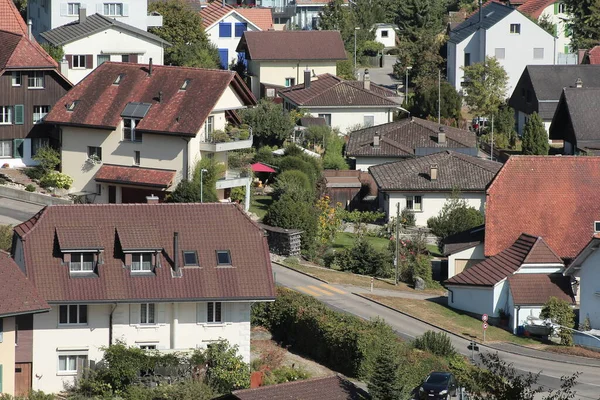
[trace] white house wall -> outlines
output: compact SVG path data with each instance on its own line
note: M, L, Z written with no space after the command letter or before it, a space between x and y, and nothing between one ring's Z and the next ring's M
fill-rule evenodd
M63 46L64 53L70 55L80 55L93 54L93 68L98 68L98 55L110 55L110 61L122 61L121 55L138 54L138 63L143 64L148 63L151 57L154 65L163 65L164 61L164 50L161 44L130 32L113 27L109 29L99 32ZM93 69L79 68L72 68L68 70L68 79L74 84L78 83L86 76L93 71Z
M15 373L15 317L7 317L1 318L3 326L2 336L2 340L0 340L0 364L2 368L0 379L2 383L2 389L0 390L0 394L14 395Z
M336 60L326 61L312 60L304 61L300 61L249 61L248 66L249 73L258 76L260 83L285 87L286 78L294 78L296 84L304 84L304 72L306 68L317 75L328 73L334 75L336 74ZM253 87L253 93L258 98L260 94L255 92L255 88Z
M238 57L236 50L241 38L235 36L235 23L247 23L247 31L252 32L261 30L259 29L237 14L238 13L233 12L223 19L214 24L214 25L205 31L210 41L219 49L228 49L228 65L233 61L237 61ZM232 36L230 37L219 37L219 22L230 23L232 28L231 30Z
M494 297L494 291L492 287L459 286L448 285L449 292L448 302L448 306L452 308L477 314L486 314L491 315L493 311Z
M564 13L557 12L556 14L554 13L555 9L555 3L547 6L540 15L538 22L545 18L558 27L556 32L557 36L556 46L557 48L557 53L561 53L565 54L572 53L570 46L571 42L571 38L566 35L568 31L566 22L569 20L569 15Z
M375 41L383 44L387 48L395 47L396 43L396 32L394 28L390 26L391 27L382 27L378 26L375 31ZM388 37L382 37L382 31L388 31Z
M480 244L464 250L455 253L448 256L448 279L456 275L456 260L485 260L484 249L484 244L480 242Z
M464 69L465 53L470 53L470 63L472 64L483 61L483 49L481 49L481 44L484 40L480 39L485 36L485 31L481 30L480 29L459 43L449 43L447 63L448 69L448 79L458 92L462 89L462 83L464 79ZM451 55L451 51L454 51Z
M368 172L368 168L372 166L379 165L390 162L400 161L402 159L398 157L355 157L355 169L361 171Z
M580 284L579 290L580 300L580 321L583 322L587 316L589 318L592 329L600 329L600 251L594 251L584 262L579 272Z
M331 124L332 128L338 128L341 134L346 134L352 131L363 128L365 125L365 117L370 116L374 116L374 126L379 125L394 121L393 120L393 113L395 109L385 108L324 108L320 109L316 108L309 108L299 107L316 117L320 114L331 114Z
M39 163L32 159L31 153L32 147L32 140L29 138L23 138L23 158L0 158L0 166L3 166L4 164L8 164L9 168L21 168L21 167L38 165Z

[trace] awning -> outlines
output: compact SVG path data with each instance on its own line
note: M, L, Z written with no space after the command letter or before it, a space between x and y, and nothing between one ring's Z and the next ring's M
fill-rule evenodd
M257 173L259 172L272 173L276 172L273 168L269 167L269 166L262 163L255 163L251 165L252 171Z
M132 167L103 164L94 177L97 182L118 183L139 186L155 187L164 189L170 187L175 177L176 171L172 170L153 169L149 168Z

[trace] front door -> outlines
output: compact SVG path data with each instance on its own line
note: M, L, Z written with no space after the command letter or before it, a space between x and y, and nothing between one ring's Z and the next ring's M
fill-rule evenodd
M15 396L27 396L30 391L32 387L32 363L15 363Z
M115 204L116 202L116 186L110 185L108 187L108 200L109 204Z

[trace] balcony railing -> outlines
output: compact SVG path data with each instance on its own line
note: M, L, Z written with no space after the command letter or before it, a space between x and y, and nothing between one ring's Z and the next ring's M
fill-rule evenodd
M296 5L287 5L289 6L277 7L273 7L273 17L276 18L290 18L296 15Z
M216 189L222 189L243 186L247 184L250 178L250 174L248 170L240 169L228 169L222 177L217 180L216 185Z
M200 150L214 152L235 150L249 148L252 146L253 137L251 128L245 129L233 128L226 131L219 130L211 132L211 133L201 137Z

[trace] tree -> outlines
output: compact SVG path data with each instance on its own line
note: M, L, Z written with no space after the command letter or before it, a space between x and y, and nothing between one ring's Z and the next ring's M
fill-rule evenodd
M336 264L343 270L358 274L385 277L389 277L391 273L392 258L391 253L377 250L370 244L364 236L359 236L352 247L336 254L335 259Z
M470 109L478 116L489 116L497 113L500 106L505 101L506 93L506 88L508 81L508 76L506 72L495 57L486 57L484 63L476 63L469 66L463 67L464 75L464 80L469 84L465 86L466 94L465 100Z
M290 118L287 111L284 110L281 104L276 104L268 99L262 99L256 107L239 111L243 122L251 127L254 137L254 146L258 148L264 145L277 146L281 146L285 140L289 138L294 128L294 124Z
M347 59L338 61L336 63L336 75L346 80L356 80L356 76L354 72L353 62L348 57Z
M317 213L312 202L299 201L290 195L283 195L280 199L272 203L269 207L263 221L268 225L274 226L286 229L298 229L302 231L302 249L307 252L312 252L314 248L317 229Z
M0 250L10 251L12 247L13 231L13 229L11 225L0 225Z
M207 367L206 374L206 383L212 388L219 393L229 393L234 390L248 387L250 382L250 369L248 365L243 362L243 357L238 354L238 345L230 346L226 340L221 340L208 346L200 358Z
M546 132L544 124L540 116L535 111L526 122L523 133L522 146L522 153L528 155L547 155L549 150L548 136Z
M316 183L320 175L320 167L315 162L311 162L312 157L308 156L304 157L303 155L294 156L285 154L287 155L283 157L279 163L279 168L280 172L283 172L291 170L298 170L304 172L309 179L313 188Z
M434 85L429 85L419 88L415 92L414 101L411 109L411 113L420 118L426 119L431 116L437 118L438 112L438 87L437 83ZM442 118L450 118L458 121L461 117L462 100L457 92L452 85L445 80L441 80L440 93L441 101L440 114Z
M148 6L148 12L157 12L163 16L163 27L150 28L150 32L157 35L173 45L165 49L165 65L171 64L194 67L217 68L220 64L217 49L209 41L204 31L201 17L190 8L189 4L181 0L152 1Z
M499 109L494 119L495 129L499 134L505 135L506 141L511 148L514 148L516 144L517 134L515 131L515 116L514 109L505 102ZM496 139L496 133L495 136Z
M459 199L459 191L454 191L453 195L445 203L442 209L437 216L428 219L427 224L433 234L442 240L448 236L484 224L484 216L476 208L468 206L464 199Z
M402 387L398 378L398 371L400 367L399 356L393 344L388 342L383 342L378 350L375 360L373 370L368 382L368 390L373 400L395 400L401 398Z
M197 202L215 202L219 201L216 190L216 181L221 178L225 171L225 165L214 160L214 159L205 158L197 162L192 173L192 178L189 180L182 180L177 186L167 199L168 202L180 203ZM202 198L199 196L202 190ZM202 185L199 184L202 179ZM205 170L205 172L200 171Z
M61 62L64 56L64 52L63 47L59 46L55 46L49 43L42 43L41 46L57 63Z
M306 174L299 170L287 170L278 175L273 186L272 198L276 201L280 199L282 196L287 194L300 201L313 202L315 197L314 188L310 180Z
M598 44L600 40L600 6L596 0L565 0L566 12L570 17L567 23L568 29L571 33L571 49L589 49Z
M343 155L343 151L345 144L345 140L334 132L331 132L326 139L325 148L325 154L323 158L323 168L328 169L345 170L349 168L346 160Z
M535 22L543 29L548 33L553 36L557 36L557 25L554 24L551 18L548 14L542 14L538 20L533 19L534 23Z
M540 316L541 318L548 319L557 324L564 327L573 329L574 327L575 314L569 302L552 296L544 305L541 311ZM572 332L568 329L564 329L558 328L558 333L562 345L569 346L573 346Z

